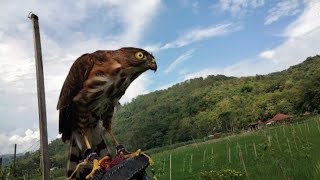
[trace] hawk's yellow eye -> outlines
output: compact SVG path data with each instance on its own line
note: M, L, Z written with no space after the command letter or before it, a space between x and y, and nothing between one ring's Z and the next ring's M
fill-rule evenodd
M140 60L144 58L144 54L141 52L137 52L135 55L136 58Z

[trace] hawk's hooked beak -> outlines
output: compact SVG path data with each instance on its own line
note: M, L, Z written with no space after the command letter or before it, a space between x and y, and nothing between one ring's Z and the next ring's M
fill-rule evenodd
M150 69L154 71L155 73L157 69L157 65L155 59L152 59L150 63L148 64Z

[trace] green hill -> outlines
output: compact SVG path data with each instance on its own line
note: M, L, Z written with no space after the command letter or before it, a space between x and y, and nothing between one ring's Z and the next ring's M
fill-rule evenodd
M306 112L318 113L320 109L320 56L308 57L303 63L293 66L286 70L265 75L258 75L251 77L227 77L222 75L210 76L206 78L198 78L189 80L175 85L165 90L156 91L146 95L139 96L130 103L123 106L117 114L113 122L115 132L123 143L133 149L139 148L148 149L204 137L217 131L227 132L234 131L238 131L248 124L260 120L266 120L278 113L282 113L292 115L300 115Z

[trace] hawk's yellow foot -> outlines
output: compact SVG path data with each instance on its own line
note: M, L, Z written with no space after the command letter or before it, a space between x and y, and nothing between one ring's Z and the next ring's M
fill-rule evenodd
M154 164L154 162L151 157L147 154L143 152L139 153L145 156L149 159L149 163L152 167Z
M72 178L77 172L81 166L85 166L88 165L89 161L88 163L88 160L85 159L84 161L78 164L77 164L76 168L68 178L67 176L67 180L71 180Z
M124 148L123 148L119 150L118 148L117 154L121 156L125 159L137 157L137 156L142 155L146 156L149 160L149 164L152 166L154 163L154 162L150 156L145 153L140 149L139 149L132 153L128 153Z
M103 161L111 158L108 156L106 156L104 157L103 158L99 160L95 159L93 161L92 170L86 177L86 179L90 179L96 171L101 169L101 166L100 166Z

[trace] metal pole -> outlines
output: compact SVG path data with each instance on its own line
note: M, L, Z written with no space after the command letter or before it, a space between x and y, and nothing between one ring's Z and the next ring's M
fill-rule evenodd
M39 118L40 140L40 148L41 156L40 160L42 172L42 179L45 180L50 180L49 167L48 147L47 126L46 114L45 93L44 81L43 70L42 58L41 49L40 35L39 31L38 16L32 13L30 17L32 21L34 34L33 35L34 42L35 58L36 69L37 85L38 100Z
M17 144L15 144L14 149L14 157L13 168L12 179L15 179L15 170L16 158L16 154Z

